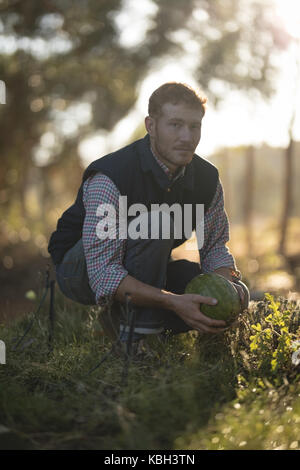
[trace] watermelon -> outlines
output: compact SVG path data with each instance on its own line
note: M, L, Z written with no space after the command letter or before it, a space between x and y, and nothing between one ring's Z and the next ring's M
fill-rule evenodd
M192 279L186 286L185 293L192 294L197 294L214 298L216 298L219 302L215 305L201 304L200 309L203 314L211 318L225 321L228 325L233 322L241 310L241 306L239 294L231 282L224 277L215 273L207 273L205 274L201 274Z

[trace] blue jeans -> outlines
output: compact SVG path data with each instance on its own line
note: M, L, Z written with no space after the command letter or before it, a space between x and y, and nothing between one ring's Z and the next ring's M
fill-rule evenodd
M174 231L171 229L169 239L164 239L159 231L159 239L127 239L126 251L123 264L129 275L149 285L178 294L183 294L187 283L193 278L201 273L200 264L186 260L171 261L170 256L174 241ZM82 241L81 239L65 254L61 263L56 266L56 274L57 282L64 295L77 302L87 305L96 305L95 295L90 286L88 276ZM166 329L171 329L175 333L184 332L192 329L181 318L171 311L157 308L134 306L136 313L135 333L158 333ZM151 223L149 215L149 229Z

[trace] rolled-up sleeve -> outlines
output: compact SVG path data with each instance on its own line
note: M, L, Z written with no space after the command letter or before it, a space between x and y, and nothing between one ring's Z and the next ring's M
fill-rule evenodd
M126 240L118 238L119 191L110 178L98 172L97 174L88 178L83 185L83 201L86 212L83 227L82 238L87 267L88 276L91 289L95 292L97 304L103 304L108 300L112 299L121 281L127 276L128 272L122 264L125 252L125 246ZM104 204L109 206L115 210L116 219L115 217L116 239L110 236L106 238L99 236L99 222L108 216L98 209ZM106 229L102 227L102 232Z
M229 240L229 224L224 205L224 197L222 184L219 179L217 186L215 195L209 208L204 218L204 240L203 247L199 250L202 272L212 272L221 267L231 267L236 269L235 261L226 244Z

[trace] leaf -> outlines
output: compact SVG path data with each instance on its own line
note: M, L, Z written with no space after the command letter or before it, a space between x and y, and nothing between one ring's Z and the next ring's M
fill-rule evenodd
M25 293L25 298L27 298L29 300L36 300L37 297L35 292L32 290L30 290Z

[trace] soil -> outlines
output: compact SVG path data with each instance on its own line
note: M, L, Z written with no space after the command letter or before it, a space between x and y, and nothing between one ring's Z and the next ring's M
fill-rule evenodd
M1 248L0 255L0 322L9 322L17 316L26 314L35 309L36 302L25 298L26 291L32 290L39 296L46 284L46 275L47 269L49 269L50 279L55 279L55 271L50 257L47 258L40 253L38 249L29 243L22 243L18 244L11 244ZM13 261L12 267L7 267L7 263L4 262L5 257L10 257Z

